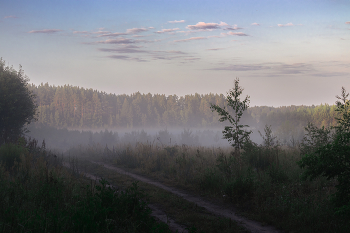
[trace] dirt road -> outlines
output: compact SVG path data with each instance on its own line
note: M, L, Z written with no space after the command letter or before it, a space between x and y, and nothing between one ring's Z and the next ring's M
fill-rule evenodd
M197 196L191 195L181 190L172 187L166 186L163 184L145 177L128 172L120 168L103 163L99 162L93 162L93 163L101 165L108 169L110 169L122 174L129 176L135 179L158 187L170 192L183 198L188 201L192 202L203 208L216 215L225 217L237 222L237 223L253 233L258 233L262 232L269 233L276 233L281 232L273 227L269 226L263 226L259 223L255 221L250 220L238 215L231 210L224 207L220 206L214 204L203 200Z

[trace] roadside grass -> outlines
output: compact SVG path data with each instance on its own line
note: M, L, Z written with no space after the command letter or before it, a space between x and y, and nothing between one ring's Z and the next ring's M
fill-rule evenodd
M135 183L121 191L109 187L107 182L103 179L98 183L92 183L88 180L81 177L76 173L62 167L62 160L55 155L45 150L44 146L38 148L37 141L33 140L25 143L15 144L7 144L0 146L0 199L0 232L120 232L170 232L169 227L163 223L159 223L150 215L151 211L144 200L145 195Z
M204 208L199 206L165 190L156 186L142 182L138 182L138 186L147 194L147 199L149 203L155 205L168 214L169 218L173 219L179 224L187 226L188 232L203 232L208 233L213 232L247 232L246 230L230 219L213 215ZM128 186L136 180L126 175L123 175L97 164L92 163L86 160L80 161L80 166L84 168L85 171L98 177L105 177L111 184L116 185L122 189Z
M301 157L297 148L278 147L272 148L254 147L242 153L242 162L235 159L230 148L216 148L177 146L160 147L156 145L139 143L135 146L120 145L111 149L97 145L88 147L76 147L71 149L69 153L81 159L107 162L156 179L166 184L175 186L223 203L233 204L246 216L264 223L269 224L289 232L350 232L350 225L349 220L335 214L334 207L330 200L331 195L335 192L336 181L326 179L322 177L312 180L302 180L300 177L303 171L296 163Z

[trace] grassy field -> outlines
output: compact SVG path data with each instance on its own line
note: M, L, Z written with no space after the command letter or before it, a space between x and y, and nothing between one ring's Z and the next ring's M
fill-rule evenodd
M147 196L136 183L130 184L122 190L118 190L108 187L108 183L103 179L96 183L77 174L77 170L68 170L62 166L62 159L38 146L35 139L24 145L12 144L5 144L0 147L0 195L1 199L0 206L0 232L129 232L170 232L168 224L158 222L151 216L151 212L146 203Z
M128 169L133 172L147 176L160 181L165 184L172 185L184 189L193 193L224 204L231 204L240 210L241 214L264 223L272 225L287 232L349 232L350 227L348 219L343 218L334 214L334 207L329 197L335 192L336 181L320 177L311 181L300 178L303 171L296 163L301 157L298 148L277 147L269 148L252 146L242 153L241 160L236 159L232 154L232 148L216 148L177 146L162 147L140 143L133 147L126 145L121 145L112 149L100 146L78 147L72 148L67 154L77 156L81 161L85 160L104 161ZM104 177L109 173L105 170L98 173ZM82 163L80 169L85 169L87 165ZM184 203L179 206L188 206Z

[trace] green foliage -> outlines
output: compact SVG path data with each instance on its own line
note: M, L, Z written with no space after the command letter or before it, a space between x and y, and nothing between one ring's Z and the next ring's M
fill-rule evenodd
M226 126L223 132L224 138L228 140L232 145L235 149L236 156L240 157L240 149L242 148L243 144L249 137L249 134L253 132L244 130L244 127L249 127L248 125L244 125L238 124L242 116L244 111L249 107L250 100L248 95L242 102L239 97L243 93L243 88L239 86L239 80L237 77L234 82L234 89L229 90L227 97L226 96L227 105L231 107L234 111L234 115L232 117L226 108L227 107L222 108L218 105L211 104L212 111L215 111L221 116L219 120L221 122L228 120L232 126Z
M24 126L34 120L36 110L36 106L34 100L34 96L30 90L27 87L29 79L25 76L21 67L18 72L11 67L5 66L5 61L0 58L0 145L5 142L12 142L16 141L18 137L22 135L25 130Z
M19 164L21 157L21 155L23 155L28 151L22 146L20 146L12 143L8 143L0 146L0 161L5 168L9 169L13 167L16 160Z
M337 183L336 187L337 191L333 197L333 200L339 208L338 213L350 215L349 209L350 203L350 126L350 112L349 114L350 107L350 103L347 99L348 95L343 87L342 90L342 97L336 96L341 101L337 101L337 112L339 112L340 116L337 120L339 124L335 127L336 133L333 141L327 143L327 132L323 129L318 130L314 129L313 132L322 132L314 136L317 138L315 145L318 146L315 150L308 153L303 156L302 160L298 162L299 166L306 169L303 175L304 179L309 177L313 179L320 176L325 176L328 180L336 179ZM328 144L320 145L323 142Z
M254 195L254 188L255 190L254 183L254 179L252 171L249 168L247 172L245 175L240 174L227 182L224 187L224 193L234 202L245 201L250 200L253 195Z
M276 141L277 137L273 135L272 131L271 126L265 125L264 132L265 132L265 136L259 131L258 131L260 135L263 139L263 146L268 149L272 149L274 147L278 146L278 142Z
M323 125L320 129L313 124L309 122L307 126L305 127L305 131L306 131L302 141L300 144L300 150L301 154L305 154L314 152L316 149L331 142L331 140L334 136L330 128L325 128Z
M27 153L18 165L15 171L10 173L2 166L0 166L0 194L1 198L0 207L0 229L4 232L170 232L169 227L163 223L157 223L155 219L150 215L151 211L145 202L146 196L139 188L136 182L132 186L123 191L111 187L107 181L103 179L98 182L100 184L82 185L83 180L78 180L65 171L61 166L50 166L45 156L34 156Z
M255 143L249 140L244 142L244 147L243 157L246 162L253 168L260 170L265 170L269 168L272 164L278 165L278 142L276 139L277 137L272 134L271 126L265 125L264 131L265 135L258 131L263 139L263 144L259 146Z

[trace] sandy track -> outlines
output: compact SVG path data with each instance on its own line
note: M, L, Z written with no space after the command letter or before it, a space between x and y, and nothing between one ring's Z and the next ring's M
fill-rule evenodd
M237 222L237 223L253 233L265 232L266 233L279 233L280 231L271 226L263 226L259 223L255 221L247 219L241 216L239 216L231 210L224 207L216 205L212 203L205 201L197 196L191 195L181 190L175 189L177 188L167 186L161 183L139 175L132 173L128 172L123 169L116 167L100 162L93 162L93 163L101 165L108 169L114 170L119 173L126 175L138 180L158 187L170 192L183 198L188 201L192 202L214 214L225 217Z
M151 215L160 221L161 221L167 224L172 232L186 233L189 231L188 230L184 228L186 227L176 223L173 219L169 218L166 213L154 205L150 204L148 204L148 206L152 211ZM91 174L83 172L80 173L92 180L99 180L102 178ZM70 167L69 163L65 162L63 162L63 166L70 168ZM110 187L115 187L112 185L108 185L107 187L112 186Z

